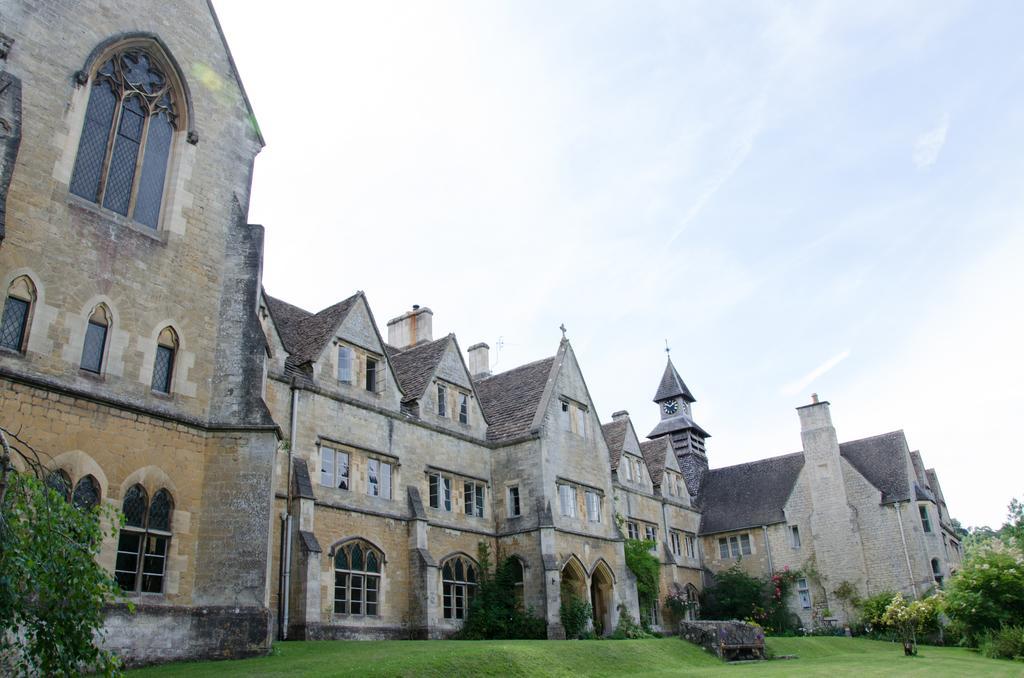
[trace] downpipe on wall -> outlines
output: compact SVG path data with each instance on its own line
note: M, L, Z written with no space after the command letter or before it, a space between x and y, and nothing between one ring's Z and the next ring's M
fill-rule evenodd
M294 448L296 443L298 392L293 378L291 389L291 402L289 442L287 465L286 506L282 516L281 572L279 588L280 594L280 600L279 639L288 640L290 589L290 577L292 530L292 517L290 512L292 499L292 473Z

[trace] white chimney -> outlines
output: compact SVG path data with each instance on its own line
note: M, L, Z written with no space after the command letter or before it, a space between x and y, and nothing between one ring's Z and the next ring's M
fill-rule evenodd
M621 411L613 412L612 417L613 421L616 421L630 417L628 411L624 410L619 410Z
M482 342L469 347L467 351L468 355L469 363L468 367L472 378L476 379L488 377L491 374L489 366L489 348L488 344Z
M387 323L388 333L388 343L393 346L404 349L419 344L432 341L432 312L429 308L413 305L412 310L398 317L391 320Z

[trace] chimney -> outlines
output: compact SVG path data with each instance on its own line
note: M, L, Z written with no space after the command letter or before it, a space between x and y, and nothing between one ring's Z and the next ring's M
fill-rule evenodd
M817 392L811 395L811 403L797 408L801 425L801 432L804 433L820 429L825 429L832 428L832 422L830 414L830 403L827 401L820 401Z
M612 417L613 421L616 421L630 417L628 411L624 410L619 410L621 411L613 412Z
M491 375L489 364L489 345L481 342L469 347L467 351L469 364L469 370L472 378L477 379L487 377Z
M412 310L398 317L391 320L387 323L388 333L388 344L403 349L423 343L432 341L432 312L429 308L413 305Z

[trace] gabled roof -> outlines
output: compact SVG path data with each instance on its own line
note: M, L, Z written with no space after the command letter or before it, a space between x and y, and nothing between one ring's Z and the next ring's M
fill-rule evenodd
M322 310L314 314L271 296L264 294L270 312L292 364L297 365L315 361L356 302L363 294L358 292L352 296Z
M696 400L691 393L677 372L670 358L669 358L663 375L656 394L654 398L654 402L659 402L666 399L678 396L691 403Z
M489 440L505 440L515 438L529 433L543 396L555 362L555 357L550 357L474 382L474 386L482 409L489 424L487 436Z
M804 454L799 452L733 466L709 470L705 476L701 490L701 500L703 511L700 532L706 534L735 530L778 523L785 521L784 508L804 464Z
M670 441L668 437L662 437L654 440L644 441L640 443L640 448L653 485L661 485L665 467L667 456L671 451Z
M840 444L840 453L868 482L881 491L883 504L910 500L912 488L908 476L906 452L907 444L903 431L896 431Z
M608 423L602 424L602 432L609 450L610 463L610 467L613 471L617 469L624 445L625 438L629 423L628 417L622 417Z
M406 403L418 400L423 394L428 384L447 348L452 339L451 334L437 340L421 344L393 353L389 353L391 363L406 395L402 402ZM395 347L385 347L391 349Z
M678 413L673 416L660 421L647 437L652 439L676 431L690 429L694 430L706 438L712 437L707 432L694 422L691 417L680 409Z

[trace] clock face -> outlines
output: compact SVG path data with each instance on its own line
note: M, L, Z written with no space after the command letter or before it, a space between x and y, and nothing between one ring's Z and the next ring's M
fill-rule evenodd
M663 408L666 414L672 415L676 413L678 409L678 402L675 400L671 400L664 403Z

